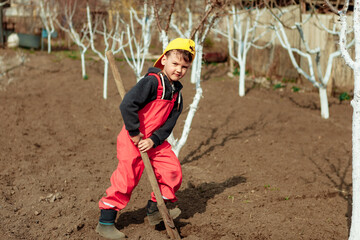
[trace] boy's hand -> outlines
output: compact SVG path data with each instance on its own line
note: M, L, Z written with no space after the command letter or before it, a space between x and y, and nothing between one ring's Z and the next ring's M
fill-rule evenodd
M136 136L131 137L131 139L133 142L135 146L137 146L144 135L141 133L140 133Z
M144 153L146 152L153 147L154 143L150 138L146 138L148 139L141 139L139 143L138 142L138 147L140 151Z

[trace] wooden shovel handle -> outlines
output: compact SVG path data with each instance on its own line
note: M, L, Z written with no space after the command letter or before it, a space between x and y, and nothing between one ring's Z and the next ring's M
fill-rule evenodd
M171 239L181 239L181 238L178 232L166 206L161 194L150 160L147 153L140 152L151 186L156 198L159 211L164 221L165 226L168 234ZM119 72L115 64L115 60L112 52L107 50L106 55L108 60L119 92L122 100L124 97L126 92Z

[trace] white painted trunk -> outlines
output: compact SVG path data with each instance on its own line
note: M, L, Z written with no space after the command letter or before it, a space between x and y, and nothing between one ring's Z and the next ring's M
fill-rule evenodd
M163 52L167 46L169 42L168 36L167 35L165 31L163 30L162 29L160 36L160 41L162 42L163 48Z
M176 155L177 156L178 156L181 149L185 144L186 142L191 129L191 124L194 116L197 110L200 100L202 96L202 88L200 87L196 89L196 93L193 100L192 104L190 105L190 109L187 116L181 137L180 139L172 149Z
M190 133L192 121L197 110L198 105L202 96L202 89L200 84L201 70L201 66L203 47L202 45L198 44L197 46L196 44L198 58L195 57L194 63L196 67L197 68L193 67L192 70L195 74L191 76L198 80L196 80L196 93L195 95L186 119L185 124L183 128L182 134L179 140L174 139L172 133L168 139L169 143L172 145L172 149L177 156L178 156L181 149L185 144L187 140L189 133ZM198 42L196 37L194 42Z
M48 37L48 53L51 53L51 32L48 31L47 34L48 34L47 39Z
M354 62L346 48L346 33L347 27L346 16L346 12L341 12L340 16L341 30L339 43L342 56L346 64L352 68L354 72L354 97L351 103L353 108L352 131L352 213L349 240L356 240L360 239L360 0L354 0L354 13L353 24L355 44L355 60Z
M319 87L320 104L321 106L321 114L322 118L327 119L329 118L329 110L328 99L327 94L326 87Z
M84 80L86 77L86 73L85 58L85 51L81 51L81 60L82 72L82 76Z
M81 73L84 80L86 78L86 74L85 61L85 53L84 51L80 51L81 63Z
M197 71L201 70L202 52L202 48L198 48L199 44L197 37L194 42L195 42L196 49L195 50L196 52L195 57L192 64L191 79L191 83L195 84L197 81L197 79L200 79L201 76L199 76L199 78L196 77L198 76ZM199 60L200 57L200 62ZM200 67L199 65L200 63Z
M139 72L135 72L137 82L139 82L142 78L142 77Z
M104 60L104 75L103 90L103 98L106 99L107 99L107 90L108 74L108 61L106 57Z
M354 78L355 82L354 93L354 98L351 102L353 109L352 137L352 141L353 145L352 152L353 157L352 162L352 187L353 191L352 196L352 212L350 233L349 240L356 240L360 238L360 93L359 89L360 79L360 71L359 66L355 66L358 67L354 71Z
M196 54L194 61L193 61L191 69L192 69L191 74L191 80L190 78L191 83L195 84L196 82L196 74L197 64L197 60L198 54Z
M241 59L243 60L238 63L240 63L240 67L239 84L239 96L241 97L245 96L245 76L246 70L245 72L246 64L246 59Z

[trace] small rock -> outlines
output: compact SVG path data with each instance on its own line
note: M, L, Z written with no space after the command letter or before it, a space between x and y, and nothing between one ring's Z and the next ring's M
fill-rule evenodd
M51 195L53 196L49 199L49 203L50 201L51 203L55 201L56 199L56 195Z
M36 211L33 213L37 216L41 214L41 211Z
M41 196L39 199L39 202L41 202L45 200L46 200L46 198Z

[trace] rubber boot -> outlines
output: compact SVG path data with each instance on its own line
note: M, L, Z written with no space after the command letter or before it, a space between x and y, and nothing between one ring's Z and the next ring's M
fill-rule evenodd
M100 217L99 222L96 228L96 232L101 236L107 239L111 239L113 240L118 239L122 239L126 238L126 235L118 230L117 230L115 226L115 222L117 211L110 209L106 210L102 209Z
M156 225L163 221L163 219L158 209L157 204L157 203L150 200L149 199L147 206L147 214L148 220L150 225ZM172 219L176 219L181 213L181 211L179 208L169 209L169 213Z

